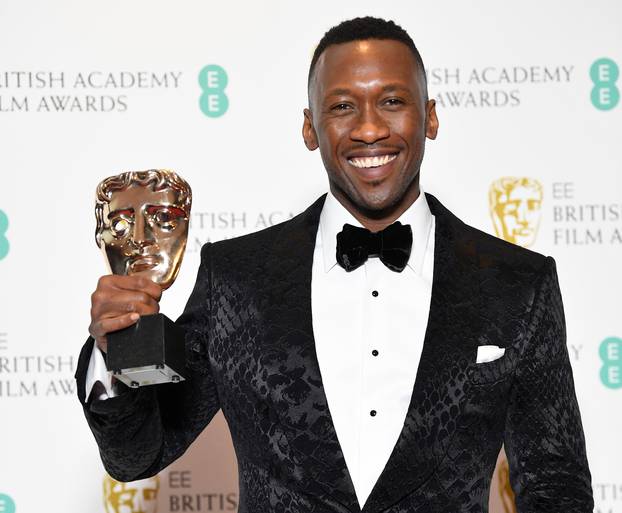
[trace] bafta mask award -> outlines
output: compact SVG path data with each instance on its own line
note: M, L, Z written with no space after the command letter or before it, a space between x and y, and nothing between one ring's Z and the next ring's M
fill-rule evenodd
M104 179L97 187L95 211L97 225L96 230L96 243L103 252L112 273L119 275L141 275L149 278L165 290L171 286L178 274L187 241L192 195L189 184L173 171L155 169L144 171L127 172ZM133 326L108 334L107 368L119 380L133 388L146 385L184 381L183 372L185 367L184 332L165 316L159 314L142 316Z

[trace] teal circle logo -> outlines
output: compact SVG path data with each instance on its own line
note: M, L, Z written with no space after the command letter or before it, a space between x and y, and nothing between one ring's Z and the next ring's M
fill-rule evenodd
M214 118L222 116L227 111L229 104L228 98L224 91L228 83L228 77L226 71L219 65L212 64L206 66L199 71L198 82L203 92L200 98L199 103L200 109L206 116Z
M600 110L610 110L617 106L620 98L620 94L619 89L615 86L619 76L619 69L617 64L612 60L608 58L602 58L595 61L590 68L590 77L594 85L591 91L591 99L593 106Z
M617 337L609 337L600 343L599 354L603 364L600 370L600 377L602 382L606 387L614 389L622 388L622 339Z
M8 216L0 209L0 260L6 257L9 251L9 242L6 236L6 232L8 229L9 224L8 221ZM0 513L3 511L0 508Z
M0 493L0 513L15 513L16 509L15 504L13 500L10 496Z

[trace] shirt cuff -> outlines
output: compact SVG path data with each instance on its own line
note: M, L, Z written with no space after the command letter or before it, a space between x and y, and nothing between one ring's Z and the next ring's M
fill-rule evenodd
M92 350L87 371L85 383L85 403L87 402L95 383L100 382L103 386L104 391L95 399L103 400L117 396L112 387L112 373L108 371L103 354L94 342L93 350Z

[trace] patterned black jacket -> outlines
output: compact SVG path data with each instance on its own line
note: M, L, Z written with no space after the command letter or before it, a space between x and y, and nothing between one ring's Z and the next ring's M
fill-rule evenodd
M553 259L504 242L464 224L428 193L427 198L436 221L434 273L429 321L417 376L404 426L389 460L362 512L487 512L491 477L500 448L504 442L519 512L589 513L593 510L591 484L580 417L566 345L563 308ZM361 512L331 418L315 352L311 313L311 272L315 238L324 195L299 216L259 232L203 246L196 286L178 323L187 329L188 380L183 383L140 388L105 401L92 401L82 406L108 472L117 479L127 481L154 475L181 455L221 408L228 423L238 459L241 513ZM503 358L484 364L475 364L478 345L496 345L506 348ZM92 343L89 339L81 352L77 374L79 395L83 395L85 374Z

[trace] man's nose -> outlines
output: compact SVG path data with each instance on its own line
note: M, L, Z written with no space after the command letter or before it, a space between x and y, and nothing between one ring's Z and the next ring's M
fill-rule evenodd
M389 126L383 117L374 106L370 106L361 110L359 115L356 120L356 124L352 130L350 136L352 140L360 141L368 144L372 144L380 140L388 138L390 134Z

